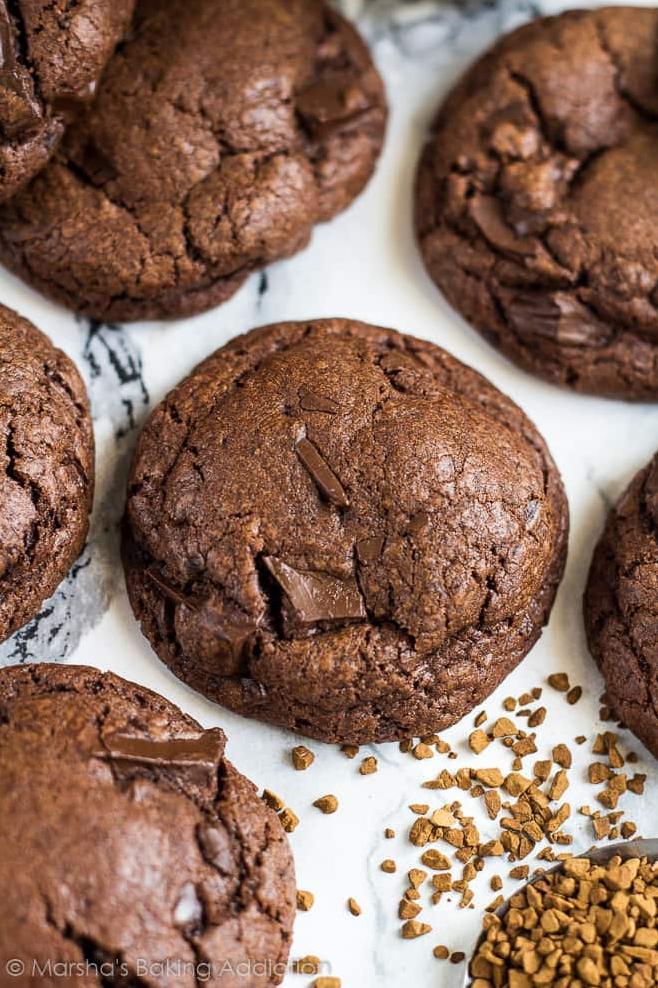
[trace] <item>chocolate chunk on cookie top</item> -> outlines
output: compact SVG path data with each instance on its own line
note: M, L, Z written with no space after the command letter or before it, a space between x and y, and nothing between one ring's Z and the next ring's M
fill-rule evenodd
M140 0L130 36L110 62L92 108L68 133L56 158L38 179L0 214L0 259L41 291L92 317L119 320L189 315L228 300L252 270L305 247L315 223L328 219L348 205L361 191L372 173L382 144L386 118L384 88L360 36L321 0L176 0Z
M582 391L630 399L658 400L658 87L658 10L615 7L538 19L505 37L476 63L449 95L436 118L417 173L416 224L420 246L430 275L452 304L498 348L523 367L551 381Z
M589 646L605 678L607 694L615 712L658 758L658 453L649 465L639 472L608 518L606 526L594 553L584 600L585 619Z
M235 339L200 365L153 413L140 438L131 471L124 534L124 560L131 603L144 632L160 657L186 682L229 708L329 741L367 742L419 735L455 722L491 691L530 649L547 619L562 572L566 547L567 509L559 475L540 436L518 407L480 376L437 347L394 332L346 320L271 325Z
M103 970L103 984L195 987L200 984L243 984L248 988L279 984L285 971L295 907L295 885L292 858L282 826L248 781L224 758L225 737L220 729L206 730L161 696L113 675L86 667L37 664L0 670L0 881L3 891L0 907L0 969L10 971L42 969L81 971L87 961L93 975Z
M0 0L0 202L8 199L30 180L47 162L62 136L66 124L94 95L102 70L128 26L134 5L134 0L41 0Z
M6 638L36 614L44 600L52 594L83 548L88 529L94 482L94 451L91 419L84 385L72 361L28 321L0 305L0 641Z

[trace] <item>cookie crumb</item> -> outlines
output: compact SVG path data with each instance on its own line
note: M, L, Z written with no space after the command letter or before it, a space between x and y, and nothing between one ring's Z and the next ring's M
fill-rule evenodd
M333 794L329 794L314 800L313 806L321 810L322 813L327 815L335 813L339 805L338 799Z
M296 770L301 771L308 769L311 766L315 759L315 755L306 747L302 745L292 749L292 757L293 765Z
M307 890L302 890L298 889L296 895L297 909L306 912L312 908L315 900L314 894Z

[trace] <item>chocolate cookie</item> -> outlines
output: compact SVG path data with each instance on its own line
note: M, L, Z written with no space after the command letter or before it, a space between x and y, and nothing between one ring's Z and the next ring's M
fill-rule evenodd
M416 223L421 249L430 275L452 304L494 344L519 365L551 381L582 391L629 399L658 400L658 86L658 9L616 8L572 12L532 22L504 38L471 69L451 93L439 113L418 169Z
M603 674L609 699L616 713L658 758L658 453L651 463L639 473L609 517L603 534L594 553L584 600L585 620L589 647Z
M66 124L84 104L91 101L103 68L128 26L135 0L37 0L0 0L0 181L0 202L8 199L44 167L62 136Z
M258 798L255 787L224 758L225 737L220 729L206 730L162 697L116 676L87 667L40 664L0 670L0 881L3 891L0 907L0 969L15 972L22 961L25 984L37 982L192 988L200 984L259 986L278 984L285 969L293 919L295 890L293 864L285 835L275 814ZM46 970L59 971L59 976L35 975Z
M386 116L384 90L366 48L354 30L321 0L222 0L220 15L215 0L141 0L130 39L111 60L93 108L69 133L55 160L29 188L0 213L0 257L35 287L85 314L107 321L189 315L226 301L254 269L299 250L308 242L313 225L345 208L369 180L382 144Z
M230 708L327 741L381 741L418 735L451 725L489 694L534 644L549 614L566 556L567 507L559 476L541 437L520 410L483 378L432 344L346 319L269 326L236 339L207 359L155 409L140 438L130 476L124 546L128 589L133 609L154 649L176 674L198 690Z
M92 428L85 387L73 363L30 323L4 306L0 306L0 448L3 452L0 473L0 641L6 638L37 613L43 601L52 594L80 553L87 534L93 494L94 476L94 450Z

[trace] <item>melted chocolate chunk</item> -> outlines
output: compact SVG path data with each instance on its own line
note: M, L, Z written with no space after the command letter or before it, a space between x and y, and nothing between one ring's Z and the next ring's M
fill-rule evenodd
M224 743L221 731L214 729L203 732L196 737L159 740L117 733L103 737L103 748L96 756L110 762L118 776L127 781L144 770L156 772L160 776L168 777L175 783L187 786L193 784L203 789L216 789L217 766L223 755Z
M356 551L359 562L365 565L377 561L380 557L385 541L383 537L374 537L361 540L356 543Z
M348 507L349 503L346 493L339 479L331 469L313 443L304 437L297 443L296 450L300 459L322 493L328 501L338 507Z
M476 195L469 201L469 213L482 234L489 243L503 252L522 257L536 255L536 246L535 242L519 237L506 222L501 204L498 199L492 196Z
M300 406L303 410L321 412L329 414L336 414L339 409L338 403L305 388L301 388L299 392Z
M356 581L353 577L346 579L335 577L325 573L316 573L298 571L281 560L271 557L265 557L264 561L272 575L279 585L292 610L294 619L297 624L308 626L320 622L339 622L355 620L364 620L367 616L363 600Z
M331 131L360 116L370 108L367 96L359 87L339 81L319 80L300 92L297 98L297 110L304 122L316 135L327 136Z
M516 294L506 306L507 315L516 331L524 338L541 337L563 345L594 347L606 345L611 337L611 330L603 323L584 305L567 293L557 293L550 295L529 292Z

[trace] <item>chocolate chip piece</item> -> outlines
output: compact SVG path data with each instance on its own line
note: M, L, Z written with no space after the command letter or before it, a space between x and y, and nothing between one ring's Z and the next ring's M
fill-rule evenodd
M537 249L535 242L518 236L506 222L500 201L492 196L476 195L469 201L469 211L470 215L485 238L495 247L514 256L527 256L535 254Z
M293 611L296 622L302 625L311 625L321 622L340 622L354 620L365 620L367 616L362 597L355 579L349 578L345 579L318 572L313 573L296 570L280 559L265 556L264 561L267 567L280 586Z
M331 414L336 414L339 410L339 405L334 400L317 394L306 388L301 388L299 392L300 404L301 408L306 411L313 411Z
M364 565L375 562L380 558L385 541L383 537L374 537L361 540L356 543L356 551L359 562Z
M345 491L340 481L324 459L319 451L309 439L303 438L296 445L298 456L322 493L330 503L343 508L350 505Z
M509 319L516 331L524 338L541 337L564 346L600 347L606 345L611 339L611 329L596 317L590 310L571 295L564 293L558 293L551 295L542 295L534 293L519 293L511 298L506 308Z

